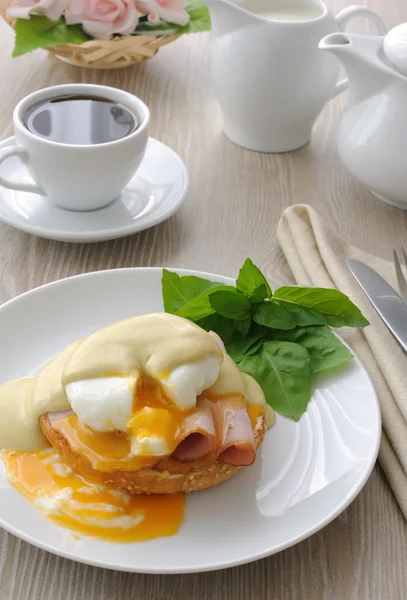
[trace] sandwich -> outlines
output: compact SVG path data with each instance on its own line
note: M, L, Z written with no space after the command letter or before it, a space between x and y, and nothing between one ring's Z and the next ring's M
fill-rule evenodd
M156 313L126 319L99 330L85 339L73 344L46 365L35 377L18 380L0 388L0 405L7 396L14 395L14 411L8 412L0 430L0 447L23 451L32 451L52 445L68 468L88 481L131 494L170 494L196 491L218 485L236 473L238 469L253 464L267 428L274 423L274 413L266 404L262 390L254 379L240 371L226 352L218 335L208 333L192 322L166 313ZM16 402L24 406L24 411L18 409Z

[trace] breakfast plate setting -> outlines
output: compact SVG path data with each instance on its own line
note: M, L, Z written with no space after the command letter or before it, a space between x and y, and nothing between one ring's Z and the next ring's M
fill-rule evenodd
M393 248L393 265L339 238L301 197L315 194L315 205L340 192L322 188L326 148L335 138L336 157L364 189L378 218L360 219L364 200L362 191L354 210L334 196L327 210L331 220L349 219L350 231L365 226L364 239L384 222L395 247L399 225L384 212L407 208L407 161L405 147L407 84L407 22L388 30L381 17L365 6L347 6L336 14L320 0L121 0L87 3L83 0L6 0L0 12L14 38L13 60L32 51L47 52L67 64L63 85L29 86L12 110L12 136L0 142L0 222L20 231L5 228L12 255L1 246L5 302L0 308L0 528L38 548L83 564L131 573L178 574L208 572L250 563L290 548L328 525L349 506L365 485L378 459L401 511L407 520L407 462L406 359L399 346L407 351L407 255L404 248ZM197 64L180 93L178 65L163 61L157 70L138 66L179 36L213 30L202 48L212 88L193 78L200 68ZM301 573L293 574L293 593L312 598L318 579L325 598L337 595L335 583L328 589L333 563L342 577L350 565L327 557L326 548L341 546L327 528L331 541L322 548L324 564L314 576L314 549L309 542L299 550ZM172 236L151 236L108 245L109 271L97 246L75 250L69 245L116 240L162 223L181 209L189 193L188 159L198 180L182 214L184 236L175 228ZM305 148L322 128L314 126L327 103L349 89L349 95L338 121L336 136L326 136L321 145ZM109 85L90 84L83 75L71 76L71 66L111 70L133 65L135 80L104 78ZM357 513L342 538L368 546L370 530ZM297 285L273 285L284 272L278 259L269 259L278 246ZM361 17L371 22L375 35L359 35L346 31L351 20ZM247 255L268 257L270 280ZM340 549L359 573L365 570L352 547L348 553ZM38 246L26 234L58 242ZM386 528L374 513L374 537ZM187 161L158 138L162 132ZM200 52L198 44L186 61L187 70ZM358 589L373 590L368 579L357 583ZM174 45L174 57L182 57L182 45ZM306 589L305 577L310 577L312 593ZM375 555L374 568L385 561Z
M262 388L269 403L270 391L262 374L251 367L260 352L277 351L275 365L287 349L303 357L308 353L299 343L266 340L271 330L276 339L301 339L302 327L287 328L280 313L277 329L267 330L252 322L250 331L256 331L258 348L243 349L241 333L231 342L225 327L234 322L223 315L232 310L235 319L239 317L234 301L222 304L225 292L247 308L252 297L259 322L277 305L269 295L269 286L263 277L252 287L250 276L262 277L248 259L236 281L226 277L198 272L156 268L117 269L76 276L39 287L4 304L0 309L0 328L9 343L0 350L0 405L4 407L12 389L17 404L3 416L0 437L4 448L0 476L0 526L36 546L65 557L106 568L145 573L183 573L213 570L249 562L272 554L299 542L331 521L352 501L367 480L377 457L381 426L380 414L374 388L362 365L332 333L321 357L310 350L313 390L307 389L305 366L289 376L297 381L294 390L288 381L282 387L284 398L275 384L271 389L273 410L266 410L268 428L252 465L255 446L248 438L222 447L217 461L188 470L186 475L171 475L171 466L153 480L165 493L169 482L182 481L174 494L141 496L135 503L138 520L123 524L125 535L112 542L112 515L108 516L106 489L93 479L88 484L79 462L72 462L73 449L80 453L79 438L96 452L113 457L93 442L70 419L79 415L95 429L104 429L103 412L97 415L89 402L94 398L108 411L108 423L120 428L125 402L116 388L117 371L128 373L126 343L135 336L150 346L146 354L138 355L137 344L131 346L131 360L138 356L151 376L157 358L162 366L168 349L175 349L183 376L160 374L161 389L166 391L159 404L149 401L139 414L133 405L132 427L135 434L164 422L161 417L149 421L148 410L172 411L190 406L194 416L196 397L189 386L208 390L197 398L220 411L227 387L228 375L233 371L232 388L244 389L249 414L258 401L265 408ZM244 371L254 373L254 378L243 375L225 354L218 381L211 373L214 359L222 355L218 340L193 324L190 315L199 316L212 309L203 300L204 287L217 311L218 332L229 342L225 346ZM114 491L113 509L131 517L126 487ZM191 372L201 345L209 362L204 375ZM364 317L342 294L335 298L353 311L348 323L364 324ZM31 411L47 415L40 420L50 442L63 454L57 456L32 417ZM287 302L297 288L285 288L274 291ZM144 389L132 386L137 409ZM40 466L36 452L30 452L30 438L34 447L43 446ZM318 336L328 328L317 325L306 330ZM193 453L190 445L180 445L171 458L181 458L179 448ZM120 435L109 426L110 433L93 432L92 437ZM24 395L25 418L15 409ZM60 488L65 476L69 478L70 494ZM179 491L209 486L214 486L184 495ZM114 386L103 397L103 385L108 381ZM84 504L74 507L79 488ZM66 408L66 393L73 411L53 412ZM235 415L235 398L225 413ZM74 473L66 474L75 463L82 484ZM189 293L190 303L181 302L180 295ZM144 490L153 485L152 480L143 479ZM239 388L240 376L250 387ZM76 427L76 443L70 436ZM205 328L217 326L212 319ZM53 479L51 487L47 483L51 472ZM131 485L139 485L132 474ZM338 325L341 318L330 316ZM85 387L93 381L97 388ZM151 529L151 510L155 529ZM67 453L67 439L72 449Z

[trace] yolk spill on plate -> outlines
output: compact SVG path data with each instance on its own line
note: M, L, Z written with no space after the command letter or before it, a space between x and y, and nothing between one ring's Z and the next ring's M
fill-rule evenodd
M185 498L185 494L151 495L130 495L101 485L89 483L66 466L57 452L53 448L34 452L2 451L1 456L4 462L9 481L24 497L32 503L41 514L55 524L69 529L79 534L98 538L106 541L123 542L134 542L174 535L183 521Z

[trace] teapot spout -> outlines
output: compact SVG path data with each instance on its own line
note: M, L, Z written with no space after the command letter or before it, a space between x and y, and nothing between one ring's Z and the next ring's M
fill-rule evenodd
M383 45L383 37L378 36L372 37L338 32L328 35L320 41L319 46L320 50L330 51L340 59L347 73L349 80L350 102L357 102L377 92L389 82L394 77L394 73L381 59L379 55Z

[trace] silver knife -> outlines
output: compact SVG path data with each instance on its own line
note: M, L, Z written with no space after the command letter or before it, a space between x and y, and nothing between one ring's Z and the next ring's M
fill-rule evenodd
M345 262L348 268L369 299L380 316L407 353L407 307L397 292L377 273L367 265L357 260L350 259L346 259Z

